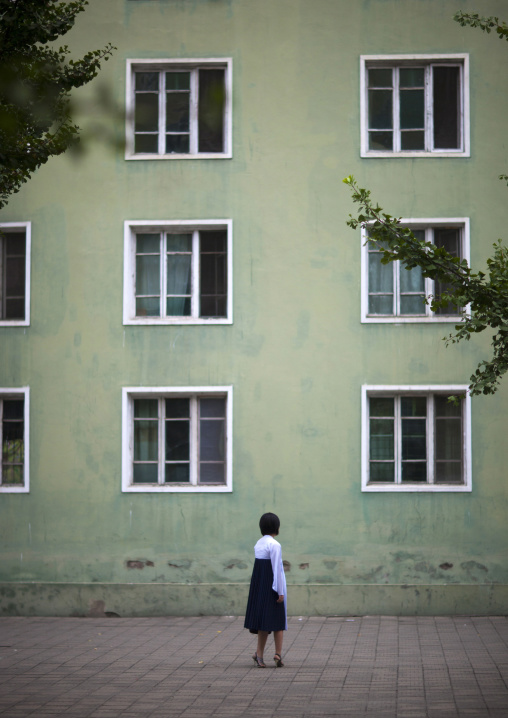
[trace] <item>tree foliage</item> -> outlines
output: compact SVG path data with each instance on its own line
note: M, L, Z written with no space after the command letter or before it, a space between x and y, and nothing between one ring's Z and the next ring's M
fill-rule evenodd
M68 3L55 0L0 0L0 208L6 205L11 194L16 193L35 171L52 156L61 154L78 141L79 129L72 120L70 97L71 90L87 84L97 75L102 59L107 60L115 48L109 43L105 48L88 52L79 60L70 59L68 46L57 47L53 44L73 27L77 15L84 10L89 0L74 0Z
M491 358L481 361L470 379L469 391L471 395L494 393L498 388L502 377L508 370L508 250L500 240L494 244L494 253L487 261L487 272L473 271L465 259L461 259L427 241L417 239L409 229L401 225L400 219L385 213L381 207L372 201L370 191L360 188L353 177L349 176L343 180L351 188L353 201L359 205L357 218L351 215L347 224L355 230L360 226L368 228L369 242L373 242L382 255L381 263L385 264L398 260L409 270L420 266L423 276L446 283L448 289L440 295L426 298L433 310L452 304L459 309L461 320L455 327L455 332L444 339L448 344L470 339L472 334L479 333L489 329L493 330Z

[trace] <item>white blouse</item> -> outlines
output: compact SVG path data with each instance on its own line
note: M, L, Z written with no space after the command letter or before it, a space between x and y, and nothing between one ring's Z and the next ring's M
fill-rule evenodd
M279 595L284 595L284 603L286 603L286 597L287 591L285 575L282 562L281 545L270 535L265 535L257 542L254 548L255 558L266 559L270 559L272 566L274 579L272 586L273 590Z

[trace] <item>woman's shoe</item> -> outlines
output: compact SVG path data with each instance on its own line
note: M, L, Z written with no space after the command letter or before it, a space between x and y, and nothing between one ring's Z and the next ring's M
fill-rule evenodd
M262 658L261 658L255 653L252 657L258 668L266 668L266 666Z
M282 662L280 654L275 654L274 656L274 660L276 667L283 667L284 665L284 663Z

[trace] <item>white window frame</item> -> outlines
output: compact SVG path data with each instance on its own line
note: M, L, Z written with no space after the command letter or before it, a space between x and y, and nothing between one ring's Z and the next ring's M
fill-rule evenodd
M30 456L29 445L29 422L30 410L29 393L30 395L29 387L19 387L15 388L0 388L0 400L24 398L24 482L23 486L4 485L0 483L0 493L29 493L30 485L29 456ZM2 450L2 443L1 436L3 427L0 424L0 453Z
M361 323L368 323L445 323L459 323L461 315L437 315L432 312L429 305L425 305L425 315L410 316L397 314L389 315L369 315L368 310L369 306L368 235L368 225L361 227ZM461 258L470 263L470 220L466 217L454 217L450 218L400 218L400 225L411 229L426 229L426 242L430 232L433 228L448 227L461 229ZM397 278L400 264L398 260L392 263L394 274L394 297L398 307L399 301L399 287ZM434 280L425 277L425 296L434 295Z
M123 387L122 392L122 492L135 493L232 493L232 464L233 390L233 386L194 386L192 387ZM184 397L226 397L226 448L225 452L226 472L226 479L224 484L218 485L197 484L191 467L191 484L140 484L136 485L132 483L133 471L134 434L133 429L134 420L133 413L134 405L133 400L140 398L165 398ZM196 444L191 449L197 450Z
M451 385L363 385L361 401L362 409L362 469L362 492L418 492L457 493L472 492L471 460L471 398L467 391L468 385ZM369 483L369 410L368 399L373 396L381 396L408 395L421 396L437 393L447 396L453 394L466 394L463 400L463 459L464 483L460 485L424 483L418 484L386 483ZM427 441L428 461L433 461L433 442Z
M364 55L360 56L360 106L361 128L361 157L381 158L385 157L470 157L470 110L469 87L469 56L466 52L457 54L426 54ZM370 150L368 132L368 92L367 71L370 67L383 68L418 65L420 63L424 65L454 64L461 66L461 145L460 149L414 150L398 150L398 128L394 125L394 150ZM425 123L425 132L426 138L432 137L433 125L433 115L428 88L426 94ZM395 92L394 101L394 124L398 122L398 96Z
M11 320L5 319L0 319L0 326L30 326L30 289L31 283L30 279L31 257L31 222L2 222L0 225L0 230L4 230L7 232L19 232L24 231L26 244L25 251L25 319L15 319Z
M232 58L164 58L162 59L128 59L126 70L126 140L125 159L130 160L220 159L232 158ZM148 71L162 71L172 69L179 69L191 71L200 68L211 68L224 69L226 94L224 112L224 147L223 152L199 153L195 139L197 123L197 100L191 88L191 135L189 153L172 153L166 154L162 151L158 154L134 152L134 112L135 108L134 87L134 73L139 70ZM159 127L162 127L164 120L163 116L164 106L160 102L160 114Z
M232 219L216 220L129 220L124 222L124 281L123 304L123 325L212 325L233 324L233 294ZM136 234L145 232L169 232L193 232L192 269L192 316L154 316L140 317L136 316ZM198 317L199 293L199 270L198 231L224 229L227 233L227 317ZM165 289L164 277L161 277L161 295L163 298ZM161 272L164 271L165 262L161 262Z

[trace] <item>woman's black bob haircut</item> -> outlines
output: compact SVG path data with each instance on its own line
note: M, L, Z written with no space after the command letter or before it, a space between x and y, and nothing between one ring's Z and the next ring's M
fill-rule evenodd
M262 535L278 535L280 526L280 521L277 515L269 512L262 515L260 519L259 524L260 530Z

